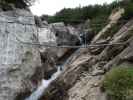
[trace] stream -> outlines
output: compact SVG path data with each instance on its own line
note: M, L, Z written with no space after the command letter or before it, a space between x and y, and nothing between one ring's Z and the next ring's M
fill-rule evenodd
M53 74L51 78L49 80L45 80L43 79L40 86L38 87L36 91L35 91L27 98L24 100L38 100L43 94L47 88L51 83L52 82L56 79L57 79L60 74L61 74L62 70L61 66L58 66L58 68L57 72Z
M53 81L56 80L65 69L64 65L65 67L66 65L71 63L72 61L71 60L75 59L72 57L76 57L73 55L77 55L76 56L80 54L81 53L79 53L81 49L80 48L78 49L73 53L71 55L61 66L57 66L57 72L55 72L49 80L47 80L43 79L40 86L36 89L37 90L33 92L30 96L25 99L26 100L36 100L40 99L46 90Z

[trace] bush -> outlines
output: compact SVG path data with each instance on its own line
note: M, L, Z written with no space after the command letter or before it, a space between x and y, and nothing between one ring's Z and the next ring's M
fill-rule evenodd
M103 86L107 94L108 100L133 100L133 68L129 68L119 67L118 68L114 68L109 72L105 75L105 78L103 82Z
M16 8L20 8L21 9L26 8L32 5L35 1L36 0L0 0L0 7L4 10L9 10L13 9L9 6L12 5Z
M91 21L90 26L91 30L92 28L93 33L97 34L98 32L102 30L102 28L106 26L108 23L108 16L110 15L103 15L101 16L94 17Z
M132 2L126 6L125 9L125 14L122 16L126 19L129 19L133 17L133 2Z
M48 20L49 23L60 22L64 22L66 24L77 24L82 23L89 19L92 19L96 17L98 18L100 16L105 16L110 14L112 9L111 7L110 9L110 5L106 4L102 5L90 5L83 7L69 8L65 8L58 12L53 16L47 16L49 17Z
M111 28L106 31L106 34L104 34L103 33L102 38L105 39L108 37L113 37L114 35L115 33L116 35L116 31L117 32L121 29L124 24L126 24L127 21L124 21L122 17L119 21L118 19L118 22L111 27Z

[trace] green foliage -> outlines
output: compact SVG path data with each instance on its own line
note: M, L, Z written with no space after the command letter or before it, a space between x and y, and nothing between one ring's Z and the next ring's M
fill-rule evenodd
M1 0L0 3L0 8L2 8L4 10L11 10L12 9L11 6L15 6L13 7L24 9L22 8L27 8L27 7L32 5L34 1L35 3L35 0L34 0Z
M106 16L110 14L112 10L113 9L117 7L118 5L118 3L116 2L111 3L113 4L96 5L91 5L83 7L71 8L65 8L58 12L53 16L49 16L48 21L50 23L56 22L60 22L62 21L66 23L66 24L69 23L67 24L79 23L83 22L88 19L92 19L100 16Z
M122 19L119 20L118 20L117 24L114 24L111 28L107 30L105 34L102 35L102 38L106 39L108 37L112 37L115 33L119 31L122 26L127 22Z
M125 9L125 13L123 15L123 19L126 19L127 20L133 17L133 0L122 0L118 3L118 7L119 6Z
M104 87L106 92L108 96L108 100L133 100L133 68L131 67L116 67L118 68L114 68L106 74L105 78L103 82L103 87Z
M125 7L125 12L124 17L125 19L129 19L133 17L133 2L129 4L127 4L129 5Z
M124 14L122 19L126 20L132 18L133 16L133 0L120 0L119 2L115 1L114 2L110 4L96 5L89 5L84 7L70 8L65 8L58 12L53 16L41 16L42 21L43 20L47 20L49 22L47 23L64 22L66 24L76 24L83 23L87 20L90 19L91 21L90 25L92 29L93 33L97 34L108 22L108 18L110 14L112 11L113 10L120 7L123 8L125 8L125 14ZM111 34L109 35L112 35L119 29L121 25L115 25L117 26L113 27L113 31L112 28L109 33Z
M47 18L48 23L63 22L66 24L76 24L83 23L87 20L90 19L91 21L91 26L92 30L94 33L98 33L107 23L108 19L107 21L108 17L112 11L112 10L118 6L118 3L116 2L111 3L113 4L96 5L91 5L83 7L71 8L65 8L58 12L53 16L48 16ZM44 16L44 18L43 17L43 16L40 17L42 18L40 19L46 19L46 16Z
M55 16L52 16L48 18L48 22L50 23L59 22L63 22L67 24L70 23L80 23L84 20L80 20L82 19L82 15L81 12L82 14L81 8L71 9L65 9L64 7L64 9L57 13L56 14Z
M90 25L91 30L92 29L95 34L97 34L106 24L107 26L108 20L108 15L103 15L105 16L98 16L92 19Z
M97 15L97 17L103 15L108 15L111 11L108 6L109 5L104 4L106 5L97 5L91 6L91 5L84 7L80 8L82 7L73 8L73 9L68 8L68 9L65 8L61 10L62 11L56 13L54 16L50 16L48 19L48 21L49 23L60 22L62 21L66 23L67 24L81 23L88 19L92 19L96 17Z

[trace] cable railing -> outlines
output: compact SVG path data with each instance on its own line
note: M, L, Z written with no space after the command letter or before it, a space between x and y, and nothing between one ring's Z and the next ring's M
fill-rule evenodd
M48 42L45 42L41 43L43 44L39 43L38 39L39 41L38 33L39 35L38 30L38 29L36 25L33 25L36 27L37 31L36 30L36 35L37 41L35 42L30 42L21 40L20 37L18 37L16 32L13 34L17 41L22 44L30 45L39 46L43 46L47 48L84 48L97 47L112 46L116 45L114 46L119 45L125 45L128 43L126 42L112 43L106 43L108 44L102 43L88 44L87 41L87 36L85 32L85 40L84 44L82 43L81 45L53 45ZM1 22L6 23L15 23L15 25L18 23L19 24L28 25L32 25L34 24L27 24L26 22L26 24L18 22L13 22L11 21L8 22L0 21L1 24ZM68 44L69 44L73 41L69 41L71 42L68 42ZM67 44L67 42L65 43Z
M125 45L129 42L114 43L104 44L99 43L91 44L90 45L86 44L82 45L84 44L80 45L71 45L73 46L69 45L58 45L60 46L56 45L51 45L47 42L46 42L42 44L41 44L38 42L27 42L23 41L20 39L15 35L17 41L23 44L29 45L40 46L48 47L55 48L84 48L97 47L111 46L121 45Z
M47 47L54 48L84 48L97 47L111 46L123 45L127 45L129 43L127 41L123 42L115 43L102 43L88 44L86 39L87 39L85 36L86 40L85 38L85 43L80 45L52 45L51 43L51 46L49 42L43 42L42 44L38 42L30 42L22 41L18 36L14 34L16 38L17 41L23 44L31 45L38 46L43 46L47 48ZM69 43L68 44L72 42L73 41L69 42L65 42L65 43ZM125 31L121 32L123 33L127 31L126 29Z

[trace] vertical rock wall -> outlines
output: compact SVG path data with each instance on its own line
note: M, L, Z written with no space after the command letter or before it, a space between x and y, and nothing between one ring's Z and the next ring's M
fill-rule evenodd
M28 83L30 83L30 79L35 73L36 69L40 67L41 65L40 57L39 55L38 48L32 45L24 44L19 41L18 40L18 39L22 41L29 42L36 42L36 40L35 36L37 36L37 32L35 25L34 18L31 13L24 10L17 10L15 11L1 12L0 15L0 100L14 100L16 95L17 96L20 93L24 92L26 88L29 88Z

